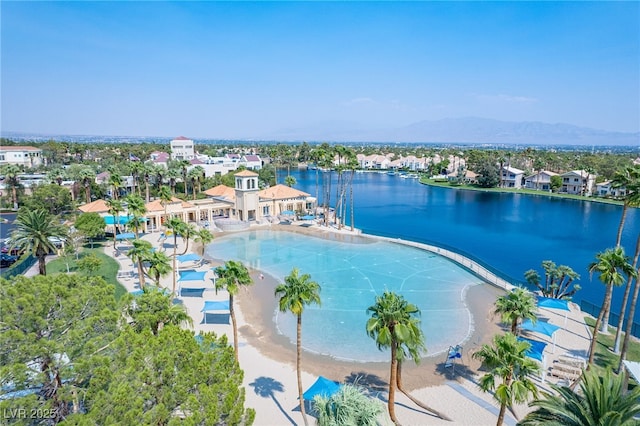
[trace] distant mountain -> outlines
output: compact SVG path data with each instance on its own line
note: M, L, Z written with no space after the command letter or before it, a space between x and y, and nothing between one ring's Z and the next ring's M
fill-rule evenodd
M317 125L287 129L270 134L269 138L280 140L288 140L374 142L410 142L517 144L552 145L620 145L631 146L640 144L640 132L630 133L605 131L561 123L554 124L539 122L512 122L472 117L452 118L431 121L425 120L402 127L383 129L368 129L355 125L349 126L345 123L335 127Z

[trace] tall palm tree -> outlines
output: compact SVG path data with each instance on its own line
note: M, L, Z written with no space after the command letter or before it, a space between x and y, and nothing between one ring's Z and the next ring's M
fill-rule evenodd
M619 374L622 369L623 365L623 361L625 360L629 345L629 341L631 336L632 328L634 323L632 319L634 318L637 305L638 297L640 293L640 282L638 282L638 275L635 280L635 284L631 300L630 305L628 316L627 324L620 354L618 366L617 371ZM636 269L636 274L640 274L640 270ZM640 241L640 236L638 238Z
M625 195L623 199L623 209L617 232L616 243L616 247L619 247L621 243L622 233L626 219L627 213L629 207L638 207L640 204L640 165L635 165L631 166L628 166L616 172L611 181L611 187L617 189L625 188Z
M480 387L484 392L494 391L494 398L501 404L496 426L502 426L507 408L511 409L514 402L519 403L527 401L530 396L537 396L537 388L530 376L536 374L540 371L539 365L533 360L526 357L526 353L530 348L530 343L518 340L514 334L508 333L502 335L496 335L493 340L493 346L485 344L471 356L480 360L490 371L480 378Z
M551 385L555 393L542 392L543 397L532 402L531 407L537 406L537 409L527 414L518 425L527 426L560 425L567 426L634 425L638 424L634 417L640 414L640 387L637 386L633 389L627 392L625 388L623 375L616 376L608 369L603 376L594 371L586 372L580 384L581 392L575 392L569 388Z
M133 179L133 193L137 193L140 196L142 196L141 191L140 179L143 173L144 163L137 161L130 161L129 165L131 174Z
M175 189L177 180L181 175L181 171L175 167L171 165L170 165L167 171L166 175L169 180L169 185L171 190L171 194L175 196Z
M111 167L109 171L109 178L108 183L112 190L112 194L113 198L117 200L119 197L120 190L123 185L123 181L121 176L118 171L115 167Z
M206 246L213 241L214 235L207 229L199 229L195 235L194 242L202 244L201 245L200 255L203 256L205 252Z
M154 173L155 168L153 163L144 163L140 172L143 178L145 185L145 202L150 202L150 180Z
M116 236L119 225L119 216L124 210L123 203L119 200L114 199L110 199L105 202L109 209L108 212L113 216L114 222L113 244L114 250L116 247Z
M45 210L24 210L18 213L15 223L16 226L11 235L12 244L11 249L16 248L29 252L38 259L39 271L39 275L46 275L46 257L48 253L57 251L51 239L56 238L65 241L67 237L67 228L60 224L59 220L55 217L49 215Z
M237 326L234 307L234 297L238 292L241 287L253 284L253 282L246 267L241 263L237 261L227 261L224 266L218 267L215 271L218 277L215 281L215 287L216 291L222 289L226 290L229 295L229 306L232 323L234 346L234 350L236 362L238 361L238 339Z
M150 242L143 240L137 239L133 241L133 247L127 251L127 255L137 266L140 285L141 289L145 287L145 274L143 265L152 255L152 245Z
M618 324L616 328L616 333L614 341L613 351L617 354L620 353L620 346L622 330L624 322L627 304L631 289L634 282L634 277L627 277L619 318ZM634 256L632 264L632 269L637 272L637 267L640 256L640 234L638 234L636 244ZM630 320L633 322L633 318L631 316Z
M13 164L7 164L2 167L1 173L4 177L5 181L5 185L11 188L12 194L12 201L14 210L18 210L17 188L19 184L19 179L20 169L17 165Z
M174 272L172 282L172 293L175 297L176 285L176 280L177 268L176 264L177 252L177 238L179 234L183 236L184 229L186 225L182 220L176 217L173 217L165 221L166 228L172 230L173 236L173 241L172 268Z
M136 194L128 194L124 200L127 205L127 211L129 215L134 217L129 219L129 225L133 227L135 232L135 238L138 239L138 232L140 227L143 223L143 218L147 211L144 201L141 197Z
M504 295L498 297L495 304L496 306L495 313L501 316L502 322L510 324L512 334L516 335L518 323L521 319L529 319L533 322L537 321L536 310L536 301L533 293L521 287L516 287L511 291Z
M91 202L91 184L95 179L96 175L93 169L87 166L82 168L79 173L79 177L85 190L85 201L87 204Z
M375 304L366 309L371 316L366 325L366 330L369 336L374 339L379 350L391 348L390 378L389 383L388 409L392 422L398 423L395 413L395 389L397 385L398 359L403 355L398 352L406 353L404 351L412 352L424 345L424 338L416 318L420 313L419 309L414 305L407 302L404 297L393 292L385 291L382 296L377 296Z
M592 274L596 271L599 275L600 281L606 286L606 290L602 307L594 327L592 339L590 346L589 353L588 369L590 368L594 358L600 324L606 322L604 316L607 311L607 307L610 303L613 290L613 286L621 286L625 280L625 275L631 277L635 277L636 273L630 264L628 256L626 256L622 247L616 247L597 254L596 261L590 264L588 270Z
M622 213L617 232L616 241L616 247L620 247L622 235L627 214L629 207L636 207L640 206L640 165L628 166L616 172L611 182L612 188L617 189L625 188L625 195L623 198L623 206ZM608 332L608 322L611 306L610 300L606 307L601 332ZM620 330L616 330L618 335Z
M297 320L297 353L296 364L298 387L301 412L305 425L308 424L305 412L301 372L302 343L301 345L302 316L305 306L313 304L321 305L320 294L320 285L316 282L312 280L309 274L299 275L299 270L295 267L285 279L285 283L278 285L275 289L275 296L279 298L278 306L281 312L290 312L296 316Z
M172 195L171 190L165 185L164 185L160 187L158 195L159 195L160 201L160 202L164 208L164 218L166 222L167 220L167 206L171 203L173 198Z

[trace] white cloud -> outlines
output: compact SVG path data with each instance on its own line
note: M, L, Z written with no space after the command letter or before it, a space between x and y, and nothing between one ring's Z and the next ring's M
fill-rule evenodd
M496 94L492 95L484 94L474 94L475 98L480 101L485 101L501 103L516 104L530 104L538 102L537 98L522 96L502 94Z

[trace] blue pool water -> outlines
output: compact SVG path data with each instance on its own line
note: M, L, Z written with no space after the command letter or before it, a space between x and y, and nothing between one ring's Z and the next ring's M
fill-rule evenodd
M543 275L540 262L547 260L572 267L581 277L579 281L582 288L573 299L578 303L584 300L600 305L605 291L597 276L590 277L588 267L597 253L614 246L622 209L621 205L615 205L557 198L541 195L483 192L426 186L413 179L406 179L381 173L357 173L354 178L355 226L366 233L427 243L446 247L479 261L515 283L524 283L524 273L529 269L536 269ZM640 232L640 209L629 209L623 234L622 244L629 256L634 256L636 238ZM296 171L292 173L297 180L296 188L316 196L316 171ZM613 311L619 312L623 290L616 288L613 297ZM636 310L635 322L640 322L640 310ZM335 189L333 189L331 205L334 203ZM322 190L317 196L322 203Z
M428 355L434 355L447 349L449 345L463 342L469 335L472 323L470 314L463 302L463 293L467 287L481 283L478 278L446 259L427 251L389 242L345 236L327 239L288 232L256 230L219 237L207 247L207 255L222 260L239 260L252 267L267 272L282 281L295 266L321 285L322 306L307 306L303 315L303 347L307 350L332 356L336 358L368 362L387 361L388 353L372 350L373 340L366 334L365 325L369 317L366 310L385 289L404 295L408 301L417 305L421 311L421 325L427 341ZM278 330L296 343L296 318L290 314L276 313L275 319Z

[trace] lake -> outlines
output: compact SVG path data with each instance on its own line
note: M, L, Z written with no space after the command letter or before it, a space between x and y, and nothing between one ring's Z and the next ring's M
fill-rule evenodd
M415 179L404 179L384 173L356 173L354 181L355 226L365 233L439 245L451 249L487 265L515 283L524 283L524 272L534 268L544 277L541 262L550 259L557 264L569 266L581 276L579 282L582 288L572 299L578 303L583 300L599 305L603 299L604 288L597 276L589 277L588 266L594 260L597 253L614 246L622 210L622 206L594 202L564 199L543 195L486 192L436 187L421 184ZM622 243L628 255L633 257L637 235L640 230L640 218L637 209L629 209L624 230ZM316 170L296 170L291 172L298 182L294 187L316 196ZM613 311L619 312L623 289L614 290ZM335 200L335 181L332 187L332 205ZM279 182L283 181L286 172L279 171ZM320 204L323 200L321 187L318 191ZM640 323L640 312L636 312L635 321Z

